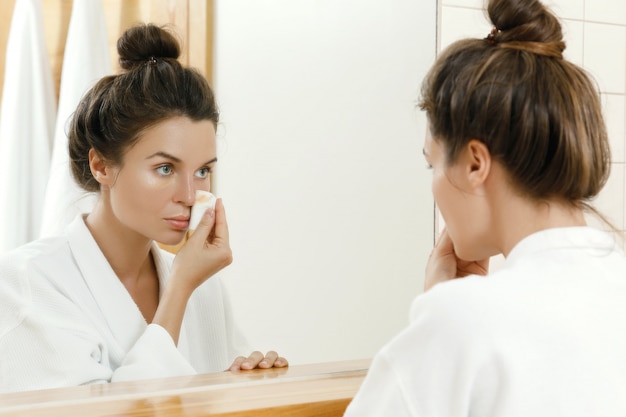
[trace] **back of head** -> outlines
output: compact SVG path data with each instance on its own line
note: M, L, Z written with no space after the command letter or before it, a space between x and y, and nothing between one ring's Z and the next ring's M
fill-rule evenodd
M193 69L182 66L178 60L180 53L180 45L176 38L166 29L150 24L131 27L118 40L117 47L121 69L120 74L103 78L87 92L80 102L72 119L68 134L70 158L74 178L86 191L99 191L99 185L91 174L88 157L89 150L93 149L103 158L113 164L121 164L125 151L135 143L144 130L164 120L178 116L185 116L195 121L210 120L218 124L219 114L213 92L206 79Z
M484 39L465 39L450 45L440 56L424 80L420 107L427 112L433 137L445 146L448 163L453 163L459 152L471 139L478 139L486 144L493 157L505 167L513 184L523 195L539 200L554 198L579 205L596 196L605 183L610 171L610 151L598 93L589 76L580 68L564 59L562 55L565 48L559 21L539 0L489 0L488 15L495 29Z

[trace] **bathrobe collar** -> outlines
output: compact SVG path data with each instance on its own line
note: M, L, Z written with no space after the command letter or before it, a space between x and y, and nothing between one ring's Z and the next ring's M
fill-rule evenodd
M592 227L584 226L577 227L563 227L547 229L531 234L520 241L509 254L504 265L511 266L520 260L538 253L548 253L552 250L561 250L567 248L571 249L584 250L597 255L605 255L615 251L620 251L614 239L609 233Z
M67 235L69 244L77 265L86 284L90 290L109 328L122 349L128 351L139 337L146 330L147 324L138 307L115 273L88 229L82 214L77 216L67 229ZM160 289L164 288L165 278L169 273L169 267L164 255L154 242L151 249L160 283Z

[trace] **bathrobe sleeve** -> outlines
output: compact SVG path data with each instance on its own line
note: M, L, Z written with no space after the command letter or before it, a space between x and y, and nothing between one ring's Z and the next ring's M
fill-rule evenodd
M178 350L170 335L163 327L151 323L125 357L122 365L113 372L111 378L111 382L149 378L156 378L172 376L191 375L197 373Z
M70 270L56 272L66 280L52 281L42 278L42 273L48 265L41 258L36 267L14 259L0 261L0 383L0 392L5 392L40 389L96 383L195 374L194 369L179 351L167 331L158 325L139 325L131 316L128 321L128 328L114 332L100 312L88 290L79 284L79 275Z
M479 326L472 325L472 321L483 314L479 306L473 311L468 309L466 314L457 314L463 303L463 291L440 295L447 285L441 284L428 292L417 297L412 305L410 325L394 338L376 354L364 382L348 407L344 416L383 416L406 417L438 416L459 417L466 416L476 390L495 395L498 391L492 383L497 380L496 372L487 349L482 346L483 336ZM486 393L483 397L488 407L495 400Z
M150 378L188 375L199 373L224 371L241 351L237 348L243 338L233 319L230 303L219 276L212 277L195 291L188 303L177 346L164 328L154 324L147 324L133 299L117 277L88 230L80 215L67 228L67 235L38 240L0 257L0 391L14 391ZM162 251L154 244L153 255L162 288L166 285L173 256Z

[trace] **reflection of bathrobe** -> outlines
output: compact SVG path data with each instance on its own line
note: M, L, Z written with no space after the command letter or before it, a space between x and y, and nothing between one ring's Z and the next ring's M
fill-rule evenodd
M346 416L443 417L480 416L584 417L595 416L626 416L626 259L609 234L587 227L549 229L526 237L512 250L502 268L486 278L474 276L442 283L416 298L411 308L411 324L378 353L361 388L346 412Z
M131 297L113 271L85 225L80 215L69 227L65 236L39 240L4 255L0 260L0 392L24 390L102 382L224 371L236 356L235 346L243 341L233 324L229 304L219 277L212 277L194 292L188 304L177 348L168 333L159 325L148 325ZM154 245L152 251L162 289L168 276L173 256Z

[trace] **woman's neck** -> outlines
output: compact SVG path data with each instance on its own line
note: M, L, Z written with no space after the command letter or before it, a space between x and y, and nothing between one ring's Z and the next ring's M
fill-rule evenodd
M493 169L500 172L490 178L488 188L489 201L493 230L491 234L494 243L506 258L512 249L524 238L534 233L551 228L586 226L586 222L583 209L563 200L553 198L540 201L535 200L523 195L512 186L502 167L498 164L494 164Z
M586 226L583 210L570 204L556 200L550 200L539 202L530 200L526 198L513 196L503 203L500 217L496 220L497 226L501 231L501 242L502 252L506 257L519 241L532 234L540 231L553 228Z
M91 213L86 217L85 222L96 242L116 274L122 282L137 280L154 269L153 263L150 254L152 244L151 240L129 229L119 221L110 208L101 198L96 205Z

